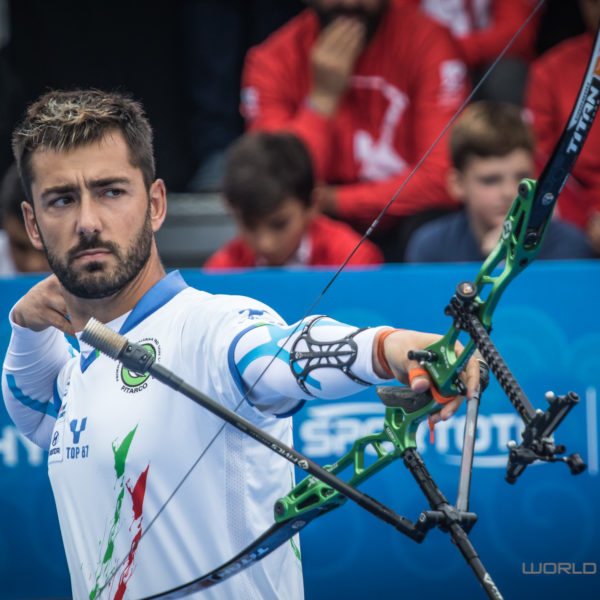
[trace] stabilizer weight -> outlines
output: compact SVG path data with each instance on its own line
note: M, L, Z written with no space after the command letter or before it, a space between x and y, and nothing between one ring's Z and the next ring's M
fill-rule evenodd
M586 465L577 453L564 457L556 456L565 452L565 446L555 444L552 434L569 412L579 401L579 397L572 391L563 396L546 395L550 405L546 411L537 411L534 417L527 425L522 435L523 441L519 446L514 442L509 443L509 456L505 478L508 483L514 483L527 466L537 460L548 462L565 462L573 475L579 474L586 469Z

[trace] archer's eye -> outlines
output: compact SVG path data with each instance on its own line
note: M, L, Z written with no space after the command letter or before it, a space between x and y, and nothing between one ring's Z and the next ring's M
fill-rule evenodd
M115 198L120 196L123 194L123 190L118 188L110 188L106 190L105 189L104 194L107 196L111 198Z
M71 197L67 196L61 196L50 200L49 205L53 207L63 207L69 204L73 201Z

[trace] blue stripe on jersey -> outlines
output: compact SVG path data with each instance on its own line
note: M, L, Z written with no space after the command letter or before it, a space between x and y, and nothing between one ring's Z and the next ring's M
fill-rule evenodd
M267 325L255 324L257 325L252 325L238 333L231 342L228 352L228 364L233 379L242 395L245 395L246 391L245 386L240 373L239 363L235 364L235 349L238 341L244 334L258 326L265 326ZM285 418L291 416L303 407L306 401L301 399L294 408L287 412L279 415L274 414L275 417L280 418ZM247 396L246 400L251 406L255 406Z
M177 269L168 274L148 290L138 302L125 321L119 331L120 335L124 335L153 313L163 306L180 292L189 287ZM82 374L92 363L97 358L98 352L94 352L85 357L81 356L80 364Z
M288 350L279 347L278 342L287 337L293 328L290 327L285 330L279 326L271 327L267 325L263 325L269 332L271 340L260 345L246 353L236 364L239 371L243 373L250 364L252 362L258 358L267 356L272 357L277 356L278 359L289 365L290 354Z
M228 364L231 375L242 396L246 393L245 387L238 366L235 362L235 348L240 338L246 333L255 327L257 325L252 325L237 334L232 341L229 347L228 354ZM250 400L246 398L250 405L254 406Z
M53 402L41 402L27 395L19 388L13 375L6 375L7 384L14 397L25 406L35 411L55 417L58 415Z
M189 287L177 269L168 274L147 291L144 295L138 302L119 331L120 334L124 335L145 319L164 305L180 292Z
M58 414L59 411L62 404L62 400L58 389L58 377L54 379L53 388L53 396L54 408L57 414Z
M99 355L99 351L95 350L85 357L82 353L80 359L80 365L82 374L92 363Z
M67 349L69 353L72 358L76 357L79 352L79 343L76 337L73 337L65 333L64 336L69 345L68 349Z
M297 413L300 409L304 407L306 400L301 400L295 407L285 413L279 414L277 414L273 415L277 418L285 418L290 417Z
M287 338L294 329L301 329L296 325L286 327L270 324L264 324L268 331L271 338L270 341L258 346L250 351L238 361L236 365L239 372L243 374L248 365L259 357L271 357L275 356L287 364L290 364L290 352L279 345L282 340L287 341ZM348 327L326 317L322 317L313 323L312 327L335 326ZM318 390L322 389L321 382L309 375L304 379L307 384ZM291 365L294 371L298 376L302 371L302 367L296 361Z
M273 357L277 355L277 358L289 365L290 361L290 352L278 344L282 340L286 340L296 326L290 326L285 328L276 325L266 324L262 326L267 327L271 340L258 346L250 351L237 362L237 367L242 374L250 363L261 357ZM317 389L321 389L321 383L309 375L306 379L306 382ZM292 367L297 374L302 373L302 369L296 361Z

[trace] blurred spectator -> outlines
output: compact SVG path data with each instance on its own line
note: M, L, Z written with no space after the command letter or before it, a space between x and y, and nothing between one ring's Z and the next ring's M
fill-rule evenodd
M221 189L225 150L243 131L243 122L239 114L240 79L244 56L249 47L259 43L303 8L302 0L186 0L182 5L181 15L185 53L184 60L191 115L189 130L191 146L196 168L187 188L191 191L207 191Z
M0 0L0 49L2 49L8 42L10 38L9 15L9 8L7 0Z
M5 173L13 161L10 142L14 121L23 109L24 101L20 79L22 74L17 75L18 70L11 63L9 46L12 34L11 30L10 9L8 0L0 0L0 174Z
M0 186L0 211L2 231L0 229L0 276L13 275L19 272L37 272L48 271L49 267L43 252L33 247L26 231L20 204L27 200L21 184L16 165L12 165L4 177Z
M547 161L564 128L567 123L587 67L600 17L600 0L578 0L587 29L586 33L566 40L553 47L532 64L526 95L526 105L530 109L537 141L537 160L539 168ZM582 151L558 200L558 211L561 216L586 230L590 241L596 252L600 254L600 126L596 120L592 126Z
M461 50L475 82L479 80L489 65L497 59L511 39L532 13L539 0L480 0L476 2L469 0L404 0L419 7L427 14L450 29ZM528 63L535 57L535 46L540 18L539 10L512 44L505 57L491 72L476 97L518 104L522 103Z
M566 39L580 34L584 32L585 28L578 1L565 2L564 0L545 0L539 26L539 30L536 42L536 56L541 55L553 46Z
M295 133L308 145L319 183L317 203L323 212L348 222L361 231L375 218L392 197L464 100L466 93L466 68L448 31L431 20L414 7L397 0L307 0L310 7L247 54L242 83L242 112L250 130L287 130ZM383 223L384 227L397 226L408 216L429 209L455 207L445 191L444 177L449 164L446 148L440 143L392 204Z
M210 269L262 266L325 265L340 266L360 241L360 236L346 224L332 220L316 213L313 203L314 180L310 156L301 141L294 135L287 133L263 133L247 133L231 146L227 156L224 181L224 193L239 229L239 235L208 259L205 267ZM384 261L380 251L372 242L365 240L354 255L349 264L378 264Z
M451 134L450 147L454 167L448 174L448 189L453 196L464 204L464 209L426 224L416 231L409 241L406 253L406 262L448 262L481 261L490 253L499 241L504 219L516 196L519 183L523 178L532 176L534 169L534 144L532 130L522 121L520 109L514 105L481 101L470 105L456 122ZM543 259L592 258L593 253L581 231L572 225L554 219L549 225L548 231L537 256Z

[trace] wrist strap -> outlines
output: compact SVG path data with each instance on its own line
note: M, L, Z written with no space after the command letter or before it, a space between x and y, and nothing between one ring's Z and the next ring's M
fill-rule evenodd
M395 376L391 369L389 364L385 356L384 347L384 342L387 337L391 334L397 331L401 331L403 329L386 329L381 331L377 334L376 341L376 354L379 364L382 368L388 378L395 378Z

